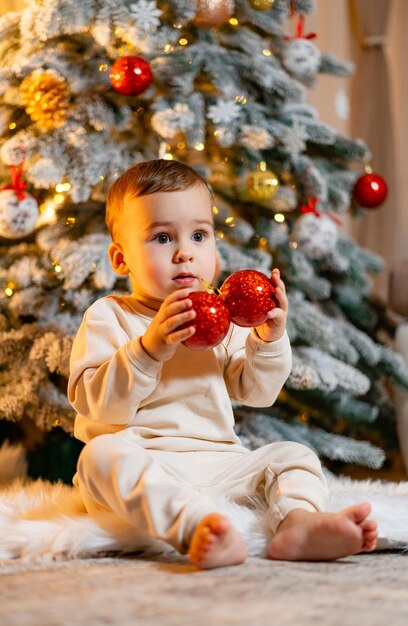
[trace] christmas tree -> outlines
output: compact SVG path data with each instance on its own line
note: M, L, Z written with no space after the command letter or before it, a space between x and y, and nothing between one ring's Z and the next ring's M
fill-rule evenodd
M244 444L252 447L283 439L301 441L315 450L325 462L357 463L373 468L381 467L386 451L396 447L390 382L408 388L408 374L401 358L377 340L378 316L370 300L371 274L381 271L382 259L357 245L341 231L341 215L379 205L386 194L385 180L362 169L371 159L368 145L345 137L319 120L317 112L306 101L306 88L313 85L318 73L350 75L352 65L320 52L307 29L307 16L315 9L313 0L84 0L80 2L29 0L22 13L8 13L0 19L0 248L0 439L21 435L29 448L40 447L50 477L69 476L79 450L72 437L74 414L66 399L70 348L84 311L94 300L109 293L127 293L130 285L112 271L106 252L110 241L104 222L104 202L109 185L133 163L152 158L177 159L191 164L209 181L215 197L214 209L221 266L219 280L244 267L269 274L273 266L279 267L291 300L288 331L293 347L293 371L273 408L256 410L236 405L237 430ZM45 472L33 460L33 474Z

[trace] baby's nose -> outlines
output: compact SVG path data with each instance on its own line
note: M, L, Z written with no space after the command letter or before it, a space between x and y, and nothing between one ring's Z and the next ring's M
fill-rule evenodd
M183 262L190 261L194 258L193 257L192 251L187 248L189 247L183 247L176 251L175 258L176 262Z

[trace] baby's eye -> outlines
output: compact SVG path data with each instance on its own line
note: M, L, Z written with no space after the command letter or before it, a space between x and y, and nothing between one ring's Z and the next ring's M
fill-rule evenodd
M165 233L160 233L153 238L153 240L158 242L160 244L165 244L170 242L170 236Z
M205 240L207 236L207 233L203 231L198 231L194 233L192 237L193 241L197 242L201 242Z

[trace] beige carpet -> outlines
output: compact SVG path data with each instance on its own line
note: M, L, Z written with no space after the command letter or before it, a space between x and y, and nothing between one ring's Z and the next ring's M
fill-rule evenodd
M300 563L274 562L252 557L244 565L209 571L198 571L190 563L146 560L133 556L72 561L41 565L7 564L0 567L0 625L7 626L111 625L177 626L406 626L408 622L408 554L401 552L384 552L356 556L329 563Z

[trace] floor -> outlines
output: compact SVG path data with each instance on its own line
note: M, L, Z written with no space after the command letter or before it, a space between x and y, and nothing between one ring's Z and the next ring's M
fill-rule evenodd
M0 565L0 625L5 626L115 625L172 626L318 626L405 626L408 622L408 552L395 551L359 555L329 563L281 562L252 557L243 565L202 572L187 562L168 560L146 560L133 555L121 558L116 557L27 565L10 562Z

